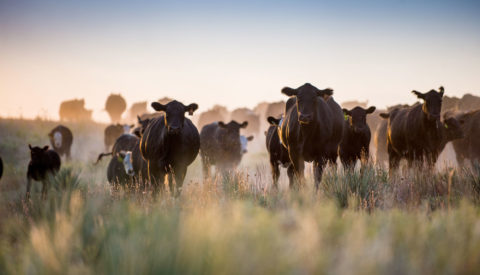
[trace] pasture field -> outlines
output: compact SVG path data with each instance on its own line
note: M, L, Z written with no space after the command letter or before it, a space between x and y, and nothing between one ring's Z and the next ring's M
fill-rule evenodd
M6 167L0 183L0 274L302 274L474 274L480 270L480 166L441 169L434 173L418 170L404 170L391 178L383 167L368 166L362 174L357 171L348 173L330 168L325 172L318 194L314 192L311 171L307 171L306 185L298 190L288 190L286 176L283 170L278 191L271 188L271 177L262 134L257 136L237 172L228 177L203 180L199 158L190 166L181 196L173 199L167 192L155 198L139 189L112 188L106 181L107 159L95 167L93 163L103 147L103 124L66 124L74 133L72 161L62 163L62 169L51 182L47 200L40 199L41 183L34 183L31 201L25 201L26 170L29 159L28 143L35 145L48 145L47 132L59 123L50 121L1 119L0 124L0 153Z

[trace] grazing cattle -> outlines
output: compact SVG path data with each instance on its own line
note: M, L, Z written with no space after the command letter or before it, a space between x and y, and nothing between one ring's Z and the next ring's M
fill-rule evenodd
M472 164L475 162L480 162L480 110L470 112L457 114L455 117L460 123L464 134L464 138L453 141L453 147L455 151L457 160L460 166L465 163L465 159L469 159Z
M251 110L247 108L239 108L232 111L231 116L231 120L240 121L248 121L249 127L244 130L245 134L257 134L260 130L260 120L258 115L256 114Z
M371 136L371 132L366 120L367 115L373 113L377 107L372 106L367 109L357 106L350 110L346 109L343 109L345 116L345 122L342 140L339 147L339 153L340 159L345 169L352 169L355 165L356 161L360 160L364 163L368 162L369 154L369 148Z
M246 121L241 124L233 120L227 124L220 122L214 122L203 127L200 134L200 152L203 168L203 173L205 178L209 177L210 173L210 167L214 164L219 171L227 171L235 168L240 162L243 154L242 150L242 146L240 138L240 128L247 128L248 122Z
M159 186L163 191L165 175L168 174L169 184L172 195L179 195L181 190L188 166L194 161L198 153L200 146L200 137L197 129L193 124L191 120L185 117L185 111L192 115L199 106L194 103L187 106L175 100L164 105L158 102L153 102L151 106L157 111L163 111L165 115L152 120L147 127L141 139L140 148L141 154L147 163L148 167L149 180L154 186L156 193ZM176 184L176 192L174 192L172 180L172 174L175 178Z
M467 112L474 111L480 109L480 97L470 94L465 94L459 101L457 104L457 110L463 112Z
M2 178L3 172L3 161L1 157L0 158L0 180Z
M215 105L213 108L200 114L197 124L200 129L204 127L206 125L212 123L216 121L223 121L227 119L228 113L229 115L228 110L224 107L219 105Z
M74 100L63 101L60 105L59 112L60 120L63 121L91 121L92 110L88 110L84 108L85 103L84 99L72 99Z
M130 125L124 124L125 125L118 124L114 124L106 127L104 131L104 138L105 148L108 152L110 148L122 134L127 134L131 131L129 130L134 127L134 125Z
M105 109L108 113L110 117L112 123L116 123L120 121L122 113L126 110L126 102L124 98L119 94L110 94L106 101L105 105Z
M28 199L30 195L31 181L33 180L42 182L42 197L45 198L47 193L47 181L49 175L55 175L59 170L61 165L61 161L59 156L54 150L49 150L49 146L44 146L43 148L37 147L38 146L33 147L29 144L30 151L31 155L31 159L28 165L27 176L26 198Z
M389 166L391 171L398 167L399 163L402 158L406 158L410 167L416 162L423 164L424 160L432 168L438 157L438 147L442 140L440 128L442 127L440 120L441 107L444 88L440 87L438 93L435 89L425 93L421 93L417 91L412 91L418 98L423 100L424 104L416 104L411 107L393 110L389 115L383 114L382 117L388 117L388 124L387 147L389 158Z
M286 110L284 121L281 126L280 138L282 143L287 147L291 163L298 180L302 181L304 177L304 161L313 162L315 185L317 190L321 180L324 167L328 162L335 163L338 153L338 147L343 135L344 121L343 112L341 108L332 97L333 91L330 89L321 90L307 83L296 89L286 87L282 89L282 93L291 97L286 104L287 112Z
M59 154L61 156L65 155L67 160L70 160L71 156L71 147L73 140L73 135L70 129L62 125L58 125L58 126L51 130L49 134L48 134L53 150Z
M280 176L280 171L279 167L280 165L285 168L287 168L287 172L290 186L294 185L293 184L294 176L294 170L289 158L288 150L282 144L278 135L279 127L283 118L277 119L271 116L266 119L271 125L268 129L266 133L266 145L269 156L270 165L271 167L273 184L274 188L278 188L278 180Z
M139 102L133 103L129 110L129 115L130 121L132 121L137 117L147 112L147 102L145 101L141 102Z

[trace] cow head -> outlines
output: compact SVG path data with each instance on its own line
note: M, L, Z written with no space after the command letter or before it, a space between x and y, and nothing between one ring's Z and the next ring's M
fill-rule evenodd
M134 176L135 174L133 168L132 152L130 151L123 151L123 150L117 153L117 160L123 164L125 172L128 176Z
M248 152L247 147L248 142L253 140L254 137L252 136L246 137L243 135L241 135L240 138L241 150L241 154L244 154Z
M457 139L463 138L464 137L464 133L462 127L464 121L459 120L448 113L446 113L445 112L443 125L445 130L446 136L447 141L451 141Z
M182 131L184 123L185 117L185 112L189 112L189 115L193 115L193 112L198 109L198 105L195 103L189 104L191 105L186 106L180 102L174 100L165 105L158 102L154 102L150 105L157 111L162 111L166 113L164 117L166 126L169 134L177 135Z
M367 114L370 114L374 112L376 108L375 106L372 106L367 109L358 106L350 110L344 109L343 110L350 127L352 128L354 132L358 133L363 131L368 128L367 121L366 123L366 118Z
M43 157L44 154L48 151L49 147L48 145L47 145L42 148L37 146L33 147L29 144L29 147L31 155L31 160L35 162L36 161L41 161Z
M314 119L315 114L317 106L317 97L321 97L330 96L333 94L333 90L328 88L323 90L320 90L312 85L307 83L295 89L287 87L282 89L282 93L290 97L295 96L296 98L296 105L298 116L298 120L300 124L307 124L311 123Z
M221 121L218 122L218 126L224 131L219 131L219 137L218 137L226 147L227 148L234 148L240 146L240 130L241 128L245 128L249 125L248 124L247 120L240 124L234 120L233 120L226 124Z
M422 93L415 90L411 92L416 95L418 98L423 100L424 102L422 108L423 111L426 115L429 121L435 121L439 122L440 120L440 115L442 103L442 99L444 92L444 88L440 87L438 93L437 91L433 89L426 93Z
M48 135L55 148L60 148L62 145L62 140L63 140L61 132L57 131L53 131L48 134Z
M134 129L134 134L139 137L141 137L142 136L150 121L150 118L147 118L143 120L137 115L138 124L140 125L140 126Z

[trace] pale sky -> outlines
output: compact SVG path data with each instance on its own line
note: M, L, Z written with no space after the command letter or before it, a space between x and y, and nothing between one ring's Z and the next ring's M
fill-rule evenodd
M480 94L480 1L411 0L361 1L181 1L81 1L30 1L0 0L0 116L16 116L33 117L46 114L57 120L60 101L84 97L88 108L94 110L94 120L107 121L108 115L102 111L106 97L112 92L121 93L129 105L136 101L152 101L167 95L186 104L197 102L202 112L215 104L222 104L231 109L244 106L252 107L261 101L276 101L287 98L279 92L283 86L298 87L307 81L320 88L330 87L334 89L334 97L340 102L353 99L366 100L378 107L400 103L412 103L417 99L409 92L413 89L424 91L444 85L447 95L460 96L465 93Z

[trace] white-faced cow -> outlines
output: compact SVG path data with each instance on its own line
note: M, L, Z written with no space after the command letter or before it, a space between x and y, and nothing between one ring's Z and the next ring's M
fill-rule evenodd
M281 126L280 138L282 142L287 148L292 165L298 180L302 181L304 177L304 161L313 162L315 185L317 190L321 180L324 168L328 162L335 163L338 153L338 147L343 135L344 121L343 112L341 108L332 97L333 91L329 89L320 90L309 83L307 83L295 89L287 87L282 89L282 93L291 97L287 102L284 121Z
M53 150L56 152L61 156L65 155L67 160L70 160L71 156L71 148L73 140L73 135L70 129L62 125L58 125L58 126L51 130L49 134L48 134Z

